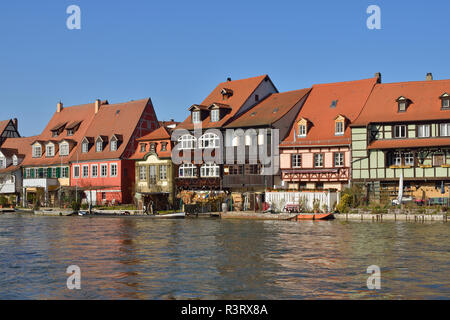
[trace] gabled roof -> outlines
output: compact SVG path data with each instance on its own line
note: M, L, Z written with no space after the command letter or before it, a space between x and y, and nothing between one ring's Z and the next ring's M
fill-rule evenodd
M450 91L450 80L433 80L431 81L403 82L397 83L377 84L375 87L359 117L354 122L352 126L365 126L371 123L386 123L393 122L424 121L431 120L450 119L450 110L441 110L441 96L445 93ZM411 101L411 103L405 112L398 112L398 104L397 99L401 96L405 97Z
M364 106L374 86L379 81L376 76L375 78L353 81L314 85L305 103L300 111L295 123L304 118L308 119L312 124L307 133L306 137L294 137L294 132L298 136L298 126L294 125L286 139L281 143L280 147L326 145L345 145L349 144L351 133L348 125L345 129L344 135L335 136L335 120L338 115L344 116L351 122L357 118ZM332 101L338 101L335 106Z
M6 139L1 149L15 150L18 153L14 153L19 157L25 159L18 166L14 166L10 165L8 168L0 170L0 173L4 173L14 171L20 168L25 160L29 157L31 157L31 143L36 140L37 136L31 136L33 137L11 138Z
M102 152L97 152L95 147L89 149L89 152L84 153L79 150L78 155L74 154L70 157L70 161L100 160L103 159L117 159L121 158L127 148L136 129L137 128L147 106L151 106L153 111L152 103L150 98L115 104L103 105L90 123L89 127L86 131L83 137L93 137L96 141L100 136L106 144ZM110 139L115 135L117 136L122 135L122 140L116 151L111 151L110 144ZM79 144L76 148L82 148Z
M208 107L215 103L222 103L230 106L230 112L219 121L215 122L211 122L208 116L202 123L202 128L220 128L230 120L240 109L260 85L264 81L271 81L267 74L261 76L238 80L229 81L221 83L216 87L200 105ZM185 121L178 125L178 129L194 130L194 125L190 116ZM233 94L225 99L221 92L224 89L232 90Z
M2 134L10 122L12 120L2 120L4 121L0 121L0 135Z
M171 138L171 136L168 130L163 126L161 126L161 127L150 133L136 140L141 142L146 141L166 140L170 140Z
M303 99L307 96L311 89L302 89L300 90L290 91L288 92L271 94L271 95L227 125L224 127L228 128L232 128L264 126L270 125L282 118Z

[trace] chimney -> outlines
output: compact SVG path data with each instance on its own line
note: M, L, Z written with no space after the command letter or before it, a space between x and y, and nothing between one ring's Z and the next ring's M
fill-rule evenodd
M231 77L228 77L227 80L228 82L232 81Z
M101 100L99 99L98 98L95 102L95 113L96 115L99 111L101 104Z
M377 83L381 83L382 81L382 76L380 72L376 72L378 73L375 73L375 77L378 79L377 82Z
M12 120L17 130L18 130L18 120L19 119L15 118Z
M63 109L63 103L60 101L57 105L57 112L60 113Z
M427 81L432 81L433 80L433 76L432 73L427 73L426 80Z

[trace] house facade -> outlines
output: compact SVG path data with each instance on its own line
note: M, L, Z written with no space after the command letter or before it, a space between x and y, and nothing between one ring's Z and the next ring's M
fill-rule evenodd
M219 84L201 104L191 106L189 110L191 115L176 128L174 137L176 144L174 152L184 160L177 164L175 183L178 191L188 190L207 191L220 191L224 189L223 182L224 134L226 125L246 112L270 95L278 92L275 86L267 75L239 80L230 80Z
M159 124L150 98L141 100L115 104L103 104L98 100L95 105L95 115L81 138L76 150L70 157L70 185L72 189L83 191L85 201L94 205L109 205L134 203L133 195L135 191L135 161L131 159L138 145L138 139L158 128Z
M135 172L136 180L136 197L139 209L149 208L152 203L155 210L167 210L179 207L176 198L176 191L174 178L176 169L171 159L173 146L173 142L171 139L171 133L177 124L174 122L167 124L163 122L160 127L151 133L138 139L138 147L132 159L136 161L136 168Z
M374 78L355 81L314 85L303 107L297 117L288 136L280 145L280 159L281 177L284 183L284 188L295 190L342 190L351 184L351 131L350 126L360 113L364 106L376 83L381 82L381 75L377 74Z
M0 146L3 146L2 145L6 139L11 138L16 138L20 137L20 135L18 131L18 121L15 117L15 119L0 121Z
M449 197L450 170L450 80L432 80L432 75L428 73L426 81L382 84L377 84L361 114L352 126L352 155L353 159L352 172L353 182L365 187L370 197L377 200L387 201L398 196L399 179L402 175L404 179L405 194L422 201Z

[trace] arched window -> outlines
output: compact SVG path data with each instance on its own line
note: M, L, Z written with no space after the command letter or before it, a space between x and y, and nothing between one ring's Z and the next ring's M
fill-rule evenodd
M220 147L220 141L219 137L215 134L211 133L205 133L199 140L199 147L202 149L212 148L216 148Z
M182 178L192 178L197 177L197 168L195 165L191 164L184 164L179 167L179 177Z
M201 168L201 177L220 177L220 166L215 164L204 164Z
M188 149L194 149L196 146L196 138L193 136L189 134L188 134L181 136L178 140L179 143L181 143L181 150Z

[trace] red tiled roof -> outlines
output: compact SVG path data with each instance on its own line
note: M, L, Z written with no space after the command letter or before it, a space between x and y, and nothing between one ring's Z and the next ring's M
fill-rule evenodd
M360 115L353 124L353 126L365 126L371 123L420 121L445 119L450 119L450 110L441 110L441 103L440 96L445 93L450 93L450 80L434 80L430 81L406 82L397 83L377 84L373 91ZM411 103L405 112L398 112L398 104L396 100L401 96L403 96L411 101Z
M3 120L5 121L0 121L0 136L6 128L10 122L12 120Z
M335 135L335 120L338 115L344 116L351 122L357 118L368 98L374 86L377 82L379 78L372 78L362 80L334 83L314 85L291 130L287 138L281 143L280 147L306 146L325 145L348 145L350 140L351 133L348 124L345 129L344 135L338 136ZM298 126L295 124L303 118L308 119L311 123L306 138L294 137L294 131L298 136ZM333 108L332 106L333 100L337 102Z
M224 127L229 128L238 128L259 126L266 125L270 125L277 121L284 116L299 102L309 93L311 89L302 89L281 93L276 93L271 95L227 125Z
M209 107L214 103L222 103L230 106L230 112L217 122L211 122L208 116L202 123L202 128L220 128L230 120L239 110L250 97L252 94L264 80L271 81L267 74L261 76L245 79L224 82L219 84L200 105ZM190 116L185 121L178 125L177 129L181 129L194 130L194 125ZM222 95L222 90L225 89L232 90L233 94L228 98L224 99Z
M69 139L75 141L79 145L84 137L87 130L95 114L95 103L91 103L75 106L65 107L59 112L55 112L53 116L42 133L38 136L34 137L34 141L30 141L29 147L27 151L27 156L23 163L23 166L42 166L64 164L68 164L70 157L74 155L76 152L77 147L72 148L69 156L60 157L58 153L53 157L46 157L44 148L42 157L38 158L32 158L32 150L31 143L37 141L45 143L51 140L57 143ZM65 129L58 137L53 137L52 129L53 129L63 123L71 123L74 122L81 122L79 128L72 136L68 136ZM105 107L103 104L101 108Z
M168 131L165 127L162 126L154 131L136 140L139 141L146 141L159 140L163 140L170 139L171 137Z
M129 143L142 116L147 105L151 104L150 98L139 100L116 104L111 104L102 106L91 122L88 128L80 141L85 137L92 137L96 140L101 136L103 140L107 141L102 152L96 152L95 144L89 148L89 152L85 153L81 153L81 143L77 146L78 150L78 157L76 153L71 154L70 161L78 161L108 159L116 159L121 158ZM121 135L123 140L118 146L117 151L111 151L109 143L113 135Z
M24 157L23 161L16 166L12 166L12 165L5 169L0 170L0 173L12 172L20 168L27 157L31 157L31 143L36 140L37 136L31 136L33 137L11 138L6 139L1 149L3 153L3 149L15 150L15 153L19 158Z
M376 140L371 143L368 147L368 149L394 149L424 147L433 147L446 146L450 146L450 138L422 138L420 139L398 139L380 140Z

